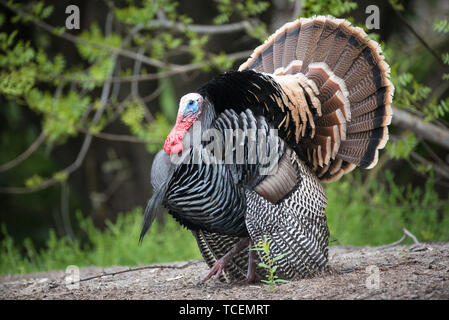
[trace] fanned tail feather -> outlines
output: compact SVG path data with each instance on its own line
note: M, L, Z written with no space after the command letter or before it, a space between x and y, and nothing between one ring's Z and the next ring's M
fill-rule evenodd
M296 128L295 141L290 145L322 181L333 181L357 167L372 168L378 161L378 150L384 147L388 139L388 126L391 122L392 112L391 104L394 88L389 79L389 66L383 59L379 44L369 39L362 29L352 26L347 20L319 16L311 18L303 18L284 25L255 50L249 59L239 67L239 71L250 70L271 75L280 85L291 103L286 111L284 120L280 122L279 130L287 130L290 121L294 121Z

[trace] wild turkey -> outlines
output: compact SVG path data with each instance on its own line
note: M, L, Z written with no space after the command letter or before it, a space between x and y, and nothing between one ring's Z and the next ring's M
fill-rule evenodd
M315 17L308 19L300 19L286 24L265 41L237 71L224 73L212 79L193 93L187 94L181 99L176 124L153 163L151 180L155 191L146 208L140 240L151 225L158 207L164 205L176 220L193 232L205 261L212 268L205 281L213 275L227 281L243 280L252 281L264 271L254 267L258 258L254 250L243 250L267 238L270 242L270 257L287 254L276 262L278 274L285 278L310 276L326 268L328 260L328 241L329 233L325 213L327 201L321 181L335 181L356 167L371 168L377 163L379 149L384 147L388 139L388 129L392 115L391 103L394 89L389 79L389 67L383 59L379 45L368 38L362 29L351 26L348 21L329 17ZM201 135L209 129L214 129L224 136L231 129L242 132L245 138L233 137L233 148L218 140L218 149L235 160L239 151L244 162L239 163L213 162L218 156L209 150L203 142L197 143L185 153L189 157L176 161L170 160L188 146L185 141L199 122ZM260 161L250 162L251 155L260 153L265 147L275 155L270 167ZM194 160L195 150L205 155L200 162ZM257 144L256 151L248 146L251 141ZM255 130L264 133L256 136L252 134ZM278 137L269 134L277 129ZM236 145L245 147L238 151Z

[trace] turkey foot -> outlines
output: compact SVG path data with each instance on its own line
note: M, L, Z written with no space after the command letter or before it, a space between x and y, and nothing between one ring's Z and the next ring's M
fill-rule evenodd
M221 274L225 269L230 260L232 259L234 255L238 253L248 246L250 243L250 239L248 238L243 238L243 239L239 241L236 245L221 258L217 261L206 276L200 283L204 283L208 280L214 275L215 275L214 279L218 279Z

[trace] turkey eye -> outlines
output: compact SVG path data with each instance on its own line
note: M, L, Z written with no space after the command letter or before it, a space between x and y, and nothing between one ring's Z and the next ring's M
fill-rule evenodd
M188 104L191 106L195 103L194 102L193 100L190 100Z

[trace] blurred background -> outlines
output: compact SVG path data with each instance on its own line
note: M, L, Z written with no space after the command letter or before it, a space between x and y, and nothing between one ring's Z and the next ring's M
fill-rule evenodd
M361 27L380 43L391 69L391 78L396 88L394 100L394 116L386 149L381 152L378 165L372 170L356 170L339 181L326 185L328 200L327 216L331 232L331 245L379 245L394 242L402 237L405 229L422 241L449 241L449 2L444 0L423 1L269 0L178 0L12 1L0 0L0 261L0 274L62 269L69 265L133 265L201 258L193 236L177 224L162 209L156 224L140 247L138 241L142 210L152 193L149 181L153 156L161 147L175 120L179 97L194 90L219 73L237 68L261 42L282 25L296 18L328 14L349 19L352 23Z

